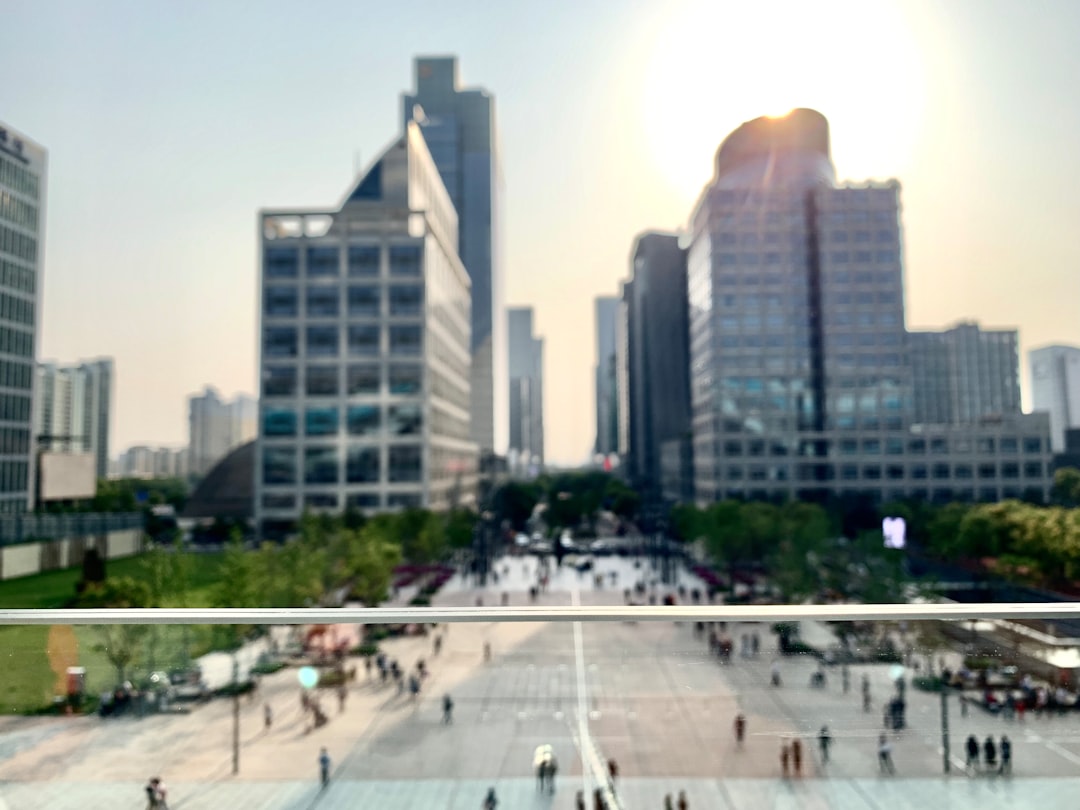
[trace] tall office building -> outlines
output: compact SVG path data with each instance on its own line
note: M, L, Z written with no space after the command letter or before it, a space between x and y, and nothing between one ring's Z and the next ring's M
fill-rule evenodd
M229 405L213 387L207 385L202 394L192 396L188 398L190 471L192 475L199 476L205 475L212 468L214 464L226 455L233 445L232 422L232 413Z
M420 57L414 62L416 92L403 95L403 116L406 123L414 120L421 125L428 148L458 216L458 253L471 279L471 436L483 452L504 452L508 442L507 411L507 354L503 278L501 263L501 178L493 96L486 90L460 88L456 57Z
M543 466L544 456L543 387L543 340L533 335L533 308L511 308L507 310L508 324L509 372L509 442L508 461L512 474L535 476Z
M915 423L959 423L972 422L984 417L1021 413L1019 374L1018 335L1017 330L982 330L977 323L960 323L950 329L939 331L911 331L908 336L913 377Z
M613 297L598 297L595 301L595 314L597 363L594 371L595 383L596 437L593 451L598 455L609 456L618 452L618 410L616 345L617 341L617 322L620 299Z
M1029 351L1029 360L1033 410L1049 413L1052 445L1055 452L1063 452L1065 448L1065 430L1080 428L1080 347L1061 345L1053 345Z
M0 395L0 513L23 512L33 506L36 451L32 442L36 346L41 313L39 292L43 281L43 247L47 154L43 148L9 126L0 122L0 355L0 382L5 390Z
M113 359L99 358L64 367L50 361L37 365L37 387L34 411L34 428L39 448L53 452L72 453L92 453L95 457L95 469L98 480L108 476L111 409L113 382Z
M243 394L239 394L228 405L230 421L230 450L256 438L258 433L258 402L256 398Z
M456 213L417 124L412 122L359 179L336 210L261 211L261 408L256 460L256 518L265 537L289 533L304 509L339 511L349 507L372 510L418 506L442 508L475 502L477 447L469 438L469 279L457 253L458 225Z
M1049 438L1046 417L1003 416L954 426L914 426L913 382L904 319L899 183L892 182L837 186L829 150L828 122L818 112L802 109L781 118L760 118L742 125L723 142L716 156L715 173L692 213L688 273L695 498L701 502L728 497L820 499L838 495L869 496L879 500L915 497L938 501L1047 496L1049 488Z
M689 442L690 418L687 307L687 258L676 234L652 232L639 235L635 241L631 257L632 279L624 285L625 327L625 376L627 412L625 469L631 480L648 498L659 499L661 492L661 447L667 441Z

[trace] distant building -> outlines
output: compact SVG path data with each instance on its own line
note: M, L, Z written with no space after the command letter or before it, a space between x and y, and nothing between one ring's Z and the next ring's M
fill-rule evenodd
M1054 345L1032 350L1029 354L1033 410L1049 413L1052 445L1056 453L1065 450L1065 431L1072 428L1080 428L1080 346Z
M111 407L114 375L114 366L112 358L101 358L64 366L49 361L37 365L37 392L34 412L34 428L40 450L65 453L90 453L94 455L97 479L106 478L109 472Z
M255 438L257 431L257 401L250 396L239 395L232 401L224 401L214 387L207 386L202 394L189 397L189 473L196 477L204 475L220 460L234 448Z
M543 468L544 458L543 380L543 340L533 335L533 310L529 308L509 308L508 313L508 334L510 389L509 394L509 442L508 461L513 474L531 476L536 474Z
M495 98L483 88L461 88L456 56L427 56L414 59L415 92L402 95L404 125L415 121L422 129L424 140L458 217L457 253L471 280L471 334L470 433L482 452L503 452L507 445L508 348L505 330L504 279L501 251L502 216L501 201L502 182L495 117Z
M110 466L110 478L187 478L190 472L188 462L189 448L172 448L140 445L127 448Z
M41 310L39 293L43 285L43 243L47 158L46 150L6 124L0 123L0 355L0 383L5 391L0 394L0 514L26 511L33 507L36 451L32 441L36 350Z
M354 184L339 208L322 211L261 211L261 411L256 456L256 516L262 536L288 535L305 509L337 512L350 507L369 511L414 507L444 508L475 503L479 451L469 436L470 379L469 320L469 278L457 254L458 218L417 124L411 122Z
M595 315L597 362L594 373L595 381L596 437L593 451L598 455L609 456L618 452L618 400L617 377L617 323L620 301L617 297L598 297L595 301Z
M977 323L962 323L942 331L912 331L907 335L912 366L915 422L936 424L973 422L983 417L1016 414L1021 412L1018 335L1016 330L982 330Z

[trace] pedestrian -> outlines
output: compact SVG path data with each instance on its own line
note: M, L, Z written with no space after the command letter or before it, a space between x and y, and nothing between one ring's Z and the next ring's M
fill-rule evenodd
M746 717L741 713L736 716L734 723L734 727L737 745L741 747L744 739L746 726Z
M372 677L372 669L373 665L371 655L365 657L365 666L366 678L369 682Z
M779 662L774 660L770 668L771 674L771 682L772 686L777 687L781 686L781 678Z
M496 810L498 803L494 787L490 787L482 805L482 810Z
M677 806L678 810L689 810L689 806L685 791L680 790L678 795L678 799Z
M553 754L547 764L547 784L549 793L554 794L555 790L555 781L558 769L558 764L557 759Z
M575 810L586 810L584 795L583 791L579 790L576 794L575 801Z
M492 653L491 646L489 642L485 642L483 646L483 653L485 662L491 662Z
M443 700L443 718L442 720L443 724L452 724L452 713L454 704L450 694L445 694Z
M343 683L338 688L339 713L343 713L345 709L345 706L348 694L347 686Z
M965 768L971 770L978 770L979 764L979 744L974 734L970 734L965 743L966 759Z
M879 766L882 773L895 774L895 770L891 756L892 746L886 733L882 733L879 738L878 750Z
M847 664L843 664L841 672L842 676L842 690L845 695L849 693L850 689L850 672Z
M800 739L796 738L791 742L791 754L794 773L795 777L801 777L802 752L802 748Z
M144 789L148 798L147 810L167 810L165 802L165 792L163 783L157 776L149 779L147 784Z
M323 789L328 785L330 773L331 760L326 748L322 746L318 759L320 774L321 785Z
M608 760L608 770L611 783L613 787L617 779L619 772L618 762L613 758Z
M420 681L416 675L411 675L409 679L409 686L410 698L414 701L416 700L420 691Z
M867 713L871 710L871 703L870 684L868 675L864 674L862 678L861 686L863 706L863 711Z
M157 806L158 810L168 810L167 800L167 792L163 779L155 778L157 794Z
M273 715L272 709L269 703L264 704L264 728L268 733L270 730L272 725Z
M787 742L782 742L780 756L783 775L785 778L789 776L789 772L790 750Z
M664 801L664 810L675 810L671 794L666 794Z
M999 772L1003 774L1007 773L1011 774L1012 748L1011 741L1007 735L1002 735L1000 745L1001 762Z
M760 639L758 634L754 633L751 637L751 647L752 655L755 659L758 656L760 648Z
M987 771L992 771L996 769L997 765L997 750L995 742L992 736L988 735L985 739L983 746L984 760Z
M433 654L436 655L440 654L442 643L442 635L435 635L433 642Z
M827 727L827 725L823 725L819 733L818 738L822 762L823 764L827 764L829 760L829 747L831 743L831 736Z

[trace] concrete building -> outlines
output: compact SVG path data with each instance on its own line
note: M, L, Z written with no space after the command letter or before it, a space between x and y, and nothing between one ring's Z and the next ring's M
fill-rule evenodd
M511 474L533 477L542 470L544 461L543 378L543 340L533 334L533 308L511 308L507 310L508 324L509 368L510 381L509 400L509 450L507 456Z
M899 184L895 182L837 186L830 156L828 122L814 110L797 110L782 118L760 118L742 125L724 141L717 153L715 174L692 213L688 273L695 498L700 502L733 497L819 499L857 493L878 500L911 495L934 499L994 499L1016 493L1043 500L1049 494L1049 432L1046 418L1009 416L931 428L916 426L911 359L905 330ZM974 449L986 439L986 455L972 464Z
M1017 414L1021 412L1018 335L1016 330L984 330L976 323L959 323L951 328L940 331L910 331L908 337L913 378L914 418L916 423L940 424L972 422L987 416Z
M72 453L90 453L95 455L96 478L107 478L109 471L111 406L114 374L114 364L112 358L100 358L66 366L51 362L37 364L37 391L34 410L34 430L39 449L53 452Z
M661 496L661 445L670 440L689 440L690 424L687 333L687 274L686 255L676 234L652 232L638 235L631 256L631 280L624 285L625 328L625 364L623 384L626 388L626 439L624 468L631 482L649 499L658 500Z
M258 401L251 396L239 394L231 401L225 400L215 388L207 385L202 394L189 397L188 403L189 417L189 474L199 477L204 475L233 449L256 438L258 426Z
M458 218L417 124L412 122L353 185L339 208L322 211L265 210L261 212L260 424L256 455L256 519L263 536L287 535L305 509L339 511L349 507L374 510L419 506L441 508L475 501L478 447L469 438L470 387L469 279L457 254Z
M499 160L494 97L485 89L460 87L456 57L418 57L414 63L415 92L403 94L403 119L406 124L414 120L422 127L424 138L458 218L458 254L471 280L471 437L485 454L504 452L508 441L508 394L507 349L501 245L502 212L501 207L502 178Z
M1049 413L1052 445L1057 453L1065 450L1065 431L1072 428L1080 428L1080 347L1061 345L1053 345L1029 351L1029 360L1033 410Z
M595 314L597 363L594 371L595 379L596 438L593 452L604 457L618 453L618 404L617 381L617 323L620 300L614 297L598 297L595 301Z
M141 445L131 447L119 455L111 465L110 478L186 478L189 474L188 456L189 452L188 448L155 447Z
M46 150L9 126L0 122L0 357L0 383L4 390L0 395L0 514L26 511L33 507L36 451L32 442L36 351L41 313L39 292L43 284L44 227L45 223L47 156Z

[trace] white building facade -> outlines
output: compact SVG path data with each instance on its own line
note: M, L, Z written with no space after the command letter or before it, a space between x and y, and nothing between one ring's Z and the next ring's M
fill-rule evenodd
M1033 410L1049 413L1052 445L1055 452L1062 452L1065 448L1065 430L1080 427L1080 346L1055 345L1032 350L1029 354L1029 361Z
M50 361L37 365L37 392L34 411L34 428L40 449L65 453L92 453L95 457L96 478L100 479L108 477L114 364L112 358L98 358L64 366Z

